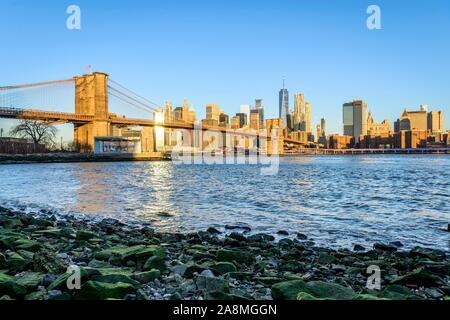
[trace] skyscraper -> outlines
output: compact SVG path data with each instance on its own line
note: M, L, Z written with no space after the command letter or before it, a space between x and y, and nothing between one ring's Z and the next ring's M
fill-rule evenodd
M287 117L289 113L289 93L287 89L285 88L285 84L283 80L283 88L280 90L279 95L279 118L281 118L283 122L283 126L286 127L287 119Z
M243 113L247 115L246 120L245 126L246 125L248 125L250 120L250 105L241 105L240 108L240 113Z
M305 107L304 100L304 96L303 92L298 94L294 95L294 130L302 130L302 125L301 125L304 120Z
M343 104L343 115L344 135L354 137L356 142L359 142L361 135L367 135L367 103L361 100L354 100L354 101Z
M308 133L313 133L312 123L311 106L310 102L306 102L305 107L305 131Z
M254 130L259 130L260 126L259 128L260 121L259 117L259 113L257 109L252 109L250 113L250 128Z
M325 137L326 135L326 120L327 119L323 118L321 120L321 137Z
M217 104L207 104L206 107L206 119L209 120L216 120L219 124L220 120L219 118L221 113L220 106Z
M247 113L237 113L236 116L239 120L239 128L243 128L248 122Z
M259 128L261 128L261 129L265 127L264 112L264 103L262 99L256 99L255 102L255 109L258 110L259 118Z

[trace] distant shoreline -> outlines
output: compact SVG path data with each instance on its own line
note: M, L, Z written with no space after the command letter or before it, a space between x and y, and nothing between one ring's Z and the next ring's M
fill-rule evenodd
M5 154L0 154L0 165L17 164L48 163L83 163L106 162L122 162L145 161L171 161L170 157L152 156L153 157L143 156L136 157L132 155L125 155L103 156L89 154L67 153L52 153L48 154L33 154L23 155L19 154L15 155ZM356 149L354 150L338 150L334 153L329 152L330 150L325 151L315 150L312 149L311 152L290 153L286 153L279 156L283 157L306 156L350 156L373 155L450 155L450 150L445 152L426 152L419 150L406 152L391 152L387 151L383 152L376 151L372 152L361 152Z

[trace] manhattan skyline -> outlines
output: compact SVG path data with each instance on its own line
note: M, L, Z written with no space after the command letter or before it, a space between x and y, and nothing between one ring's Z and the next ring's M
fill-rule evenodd
M295 93L304 93L312 104L313 127L325 116L327 120L327 132L342 133L342 104L353 99L364 99L377 122L385 119L396 120L404 109L413 110L424 104L448 114L450 101L449 82L448 78L450 45L445 32L450 26L445 17L450 5L445 1L409 3L405 1L391 2L377 1L382 13L382 30L368 30L366 26L368 1L358 1L334 4L323 1L283 1L275 3L235 2L226 5L201 1L189 3L173 1L168 4L158 1L135 1L136 5L129 7L125 17L120 3L78 1L82 14L82 29L70 31L65 28L67 2L39 4L29 1L4 1L0 17L4 42L17 41L16 45L0 53L3 71L0 77L1 85L38 81L86 73L85 66L89 64L94 70L107 72L112 76L162 106L167 99L177 106L181 106L185 97L195 108L199 118L204 118L206 103L217 103L229 115L234 115L242 104L253 104L256 98L264 99L266 118L278 117L278 93L284 78L289 91L290 109L294 108L292 101ZM450 128L450 119L446 117L444 125L446 129ZM94 43L103 50L88 50Z

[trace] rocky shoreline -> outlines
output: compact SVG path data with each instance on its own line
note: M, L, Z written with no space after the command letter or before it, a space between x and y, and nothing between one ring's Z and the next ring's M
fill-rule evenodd
M309 300L406 300L417 299L450 300L450 261L445 252L419 247L406 251L401 250L402 243L375 244L373 248L356 247L352 250L343 249L335 250L317 247L302 234L298 234L295 240L285 239L275 242L273 236L265 234L246 235L249 230L244 230L228 225L229 233L225 235L213 228L190 234L179 234L159 233L148 227L130 226L113 219L105 219L99 222L68 216L63 218L47 213L36 215L16 212L0 207L0 300L92 300L115 299L138 300ZM381 271L381 289L367 289L368 271L369 266L378 266ZM72 274L67 272L68 266L77 266L81 276L81 288L70 290L67 284ZM287 235L287 231L280 231L281 235Z

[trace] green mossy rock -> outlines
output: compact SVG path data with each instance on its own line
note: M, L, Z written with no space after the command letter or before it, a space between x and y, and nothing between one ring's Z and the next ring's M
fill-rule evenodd
M53 252L45 250L42 250L34 254L33 261L34 271L39 272L52 274L57 275L62 273L66 271L68 267L65 262L61 259Z
M382 298L373 295L367 294L357 294L359 295L354 295L352 298L352 300L388 300L390 299Z
M319 281L311 281L306 284L307 291L306 292L318 298L323 298L335 300L351 300L354 294L353 289L342 286L338 284L334 283Z
M233 263L229 262L219 262L211 266L212 270L216 272L216 274L221 275L232 272L236 272L237 270L236 266Z
M82 241L87 241L93 239L97 237L97 234L94 233L90 231L79 230L81 231L77 231L76 235L76 239Z
M42 281L44 274L40 273L36 273L31 272L27 273L26 273L17 279L17 284L21 285L27 288L28 292L34 290L39 286Z
M0 269L2 269L6 267L7 265L6 257L1 253L0 254Z
M439 277L434 275L422 268L416 270L403 276L398 277L391 282L392 284L409 285L415 285L427 287L438 287L444 283Z
M324 253L321 253L318 258L318 262L321 264L331 264L335 262L336 262L336 258L332 255Z
M322 300L324 299L319 299L305 292L299 292L297 296L297 300L307 301L314 300Z
M22 297L27 293L27 289L23 286L17 283L15 278L10 276L3 273L0 273L0 292L1 294L5 294L14 297Z
M248 264L252 264L255 260L255 258L252 254L242 250L243 251L237 250L228 250L222 249L217 251L217 260L221 262L231 262L235 261L238 263Z
M163 259L159 256L151 256L146 262L143 267L144 270L147 271L154 269L158 269L159 271L164 272L167 268Z
M95 300L118 299L123 299L125 295L134 291L133 285L126 283L106 283L94 281L87 281L82 287L79 291L75 293L74 298L77 300Z
M109 274L107 275L98 275L91 277L91 280L98 282L111 283L118 283L118 282L131 284L131 285L135 286L139 285L139 281L133 280L130 276L122 274Z
M304 292L306 289L306 283L302 280L294 280L288 281L278 283L272 286L272 296L274 300L296 300L299 292Z
M14 252L10 254L7 259L7 265L10 270L18 272L21 271L25 270L26 266L27 268L28 263L26 259L17 253Z
M149 271L137 273L133 275L133 278L139 282L140 283L145 284L153 281L160 277L161 273L160 270L154 269Z
M395 285L390 285L385 288L379 296L381 298L383 298L391 300L415 300L420 299L420 298L414 295L412 291L407 288L400 285L393 284Z
M289 281L278 283L272 286L272 297L276 300L297 300L299 293L303 293L308 294L303 297L305 299L311 296L317 299L342 300L351 300L355 292L350 288L344 287L338 284L319 281L313 281L306 283L301 280L292 280L294 281Z
M122 262L126 262L130 260L140 260L144 261L153 256L158 256L161 258L165 258L165 249L161 247L154 245L147 246L141 245L129 247L122 246L109 248L96 253L95 256L96 259L105 261L109 259L114 256L119 257Z
M47 289L48 291L57 290L67 290L67 281L72 274L73 273L63 273L52 283L50 285ZM89 278L97 275L101 275L101 274L97 269L89 268L80 268L81 282L81 283L86 282Z
M12 249L15 242L21 239L23 239L23 235L19 233L8 230L2 229L0 229L0 248L8 249Z
M46 290L42 290L42 291L33 292L29 294L24 297L24 300L43 300L46 295L47 295L47 291Z
M35 253L35 252L39 251L42 247L42 245L35 241L33 241L26 239L17 239L13 244L16 250L23 250Z

